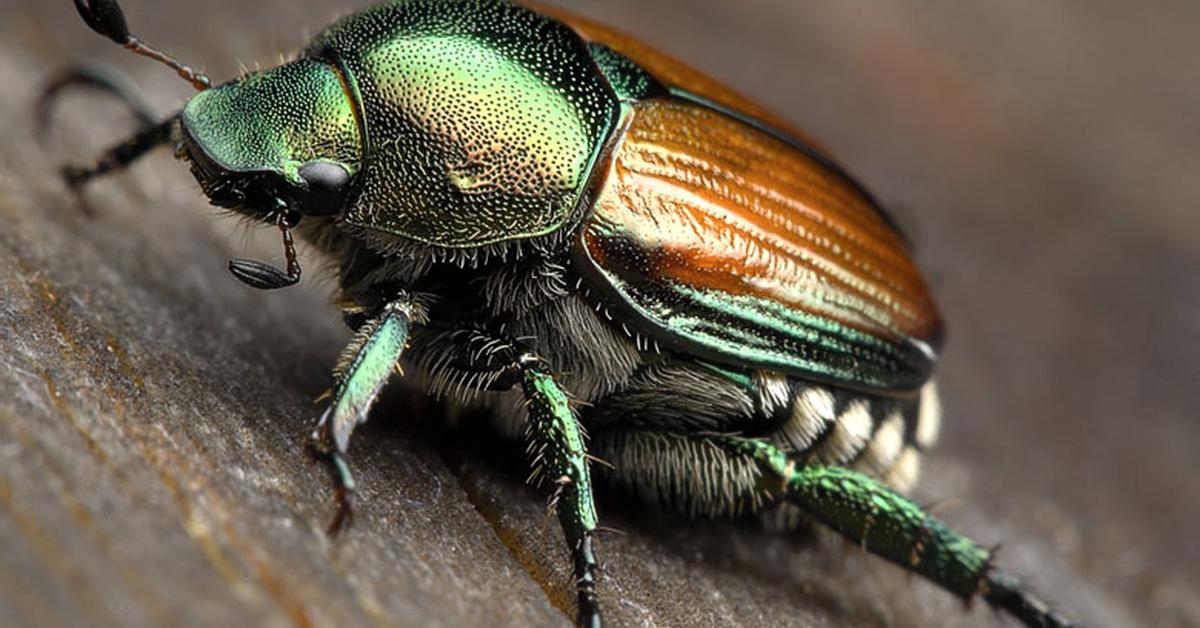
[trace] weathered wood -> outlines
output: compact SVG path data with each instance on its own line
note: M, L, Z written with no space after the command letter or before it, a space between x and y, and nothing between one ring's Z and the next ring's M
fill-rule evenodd
M131 122L100 97L64 100L46 148L32 140L30 105L42 80L71 60L101 58L127 69L162 112L179 105L189 88L154 64L127 57L80 25L70 2L7 2L0 28L0 229L0 626L217 626L566 625L570 599L566 553L540 493L521 485L522 469L414 424L430 410L395 393L351 449L362 491L356 526L333 542L321 530L333 512L327 475L303 455L303 437L345 333L315 272L300 287L269 294L252 292L227 276L223 261L235 255L279 256L270 233L246 242L232 220L214 220L185 170L163 153L87 191L97 217L84 217L53 173L63 158L86 156L119 137ZM950 323L950 353L940 373L948 409L944 444L927 463L922 499L962 497L966 504L944 516L983 541L1005 541L1002 560L1090 626L1198 625L1200 486L1192 467L1200 426L1196 421L1200 232L1194 176L1200 156L1193 116L1200 106L1191 66L1200 46L1186 26L1200 16L1189 2L1166 3L1139 24L1132 8L893 4L751 2L614 0L580 7L707 67L815 132L886 199L899 199ZM951 597L827 536L779 538L742 524L688 522L609 499L601 502L602 523L622 531L600 537L607 617L616 625L1009 626L980 607L966 612ZM298 46L342 4L316 1L196 2L129 0L126 7L136 31L219 78Z

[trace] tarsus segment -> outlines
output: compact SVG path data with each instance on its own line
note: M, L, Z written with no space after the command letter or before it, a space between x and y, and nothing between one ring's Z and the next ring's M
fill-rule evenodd
M991 569L988 574L984 594L985 600L995 608L1002 609L1029 626L1044 628L1069 628L1079 626L1068 618L1050 608L1048 604L1025 590L1019 580L1010 574L997 569Z
M565 394L553 378L532 360L521 360L523 390L528 403L528 427L529 449L533 458L534 474L558 485L552 501L573 557L578 609L577 623L581 626L598 627L601 622L596 583L599 566L592 548L592 536L597 523L584 436Z
M828 526L870 551L923 576L967 601L980 594L993 607L1004 610L1032 628L1068 628L1076 625L1023 589L1014 577L993 568L991 552L927 514L916 504L869 477L845 468L798 464L773 445L761 440L722 437L720 441L724 446L752 457L767 471L780 479L782 496Z

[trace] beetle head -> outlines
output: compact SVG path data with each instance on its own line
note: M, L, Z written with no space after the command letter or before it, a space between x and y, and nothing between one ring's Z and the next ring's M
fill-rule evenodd
M236 210L254 218L269 219L283 208L298 215L329 215L339 213L348 200L352 182L361 165L362 143L355 109L338 69L323 61L306 58L269 70L258 72L196 94L186 105L179 119L183 138L180 156L191 161L193 172L212 204Z
M176 156L191 161L193 172L207 196L216 205L233 209L251 217L273 222L281 231L287 264L286 272L261 262L240 259L230 260L229 269L242 282L259 289L281 288L298 283L301 274L291 230L304 215L338 215L349 200L354 176L362 162L363 143L359 116L343 73L330 63L307 57L270 70L257 72L212 89L209 78L133 36L117 0L73 0L87 26L133 52L166 64L200 91L171 121L178 119L181 139ZM126 163L155 143L137 143ZM91 175L85 170L80 181Z

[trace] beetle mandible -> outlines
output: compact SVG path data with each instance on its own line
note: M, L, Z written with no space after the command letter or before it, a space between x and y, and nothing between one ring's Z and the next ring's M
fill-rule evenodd
M759 513L770 507L793 508L966 600L979 597L1031 626L1074 626L993 564L991 552L952 530L901 495L916 481L920 452L935 441L940 413L932 372L942 334L941 317L899 231L869 192L800 132L705 76L614 31L557 9L501 0L395 0L350 15L330 26L291 62L213 87L209 79L132 36L116 0L74 0L90 28L133 51L167 64L201 91L165 120L136 105L116 81L91 71L70 72L46 89L40 114L62 88L85 82L105 87L139 110L144 128L88 165L63 168L71 188L126 166L156 146L173 145L211 202L279 228L286 252L287 270L248 260L231 260L229 271L252 288L280 289L301 279L292 232L336 260L344 318L357 334L334 371L334 395L313 430L312 445L332 465L339 505L331 533L350 522L353 481L345 456L350 437L403 357L428 387L490 410L500 424L527 439L535 475L553 487L553 503L574 562L579 625L600 625L592 472L644 499L711 517Z

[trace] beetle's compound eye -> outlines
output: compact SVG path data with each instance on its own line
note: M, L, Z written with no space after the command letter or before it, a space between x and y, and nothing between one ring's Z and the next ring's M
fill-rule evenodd
M307 163L299 169L298 174L306 183L308 188L303 202L303 213L309 215L326 215L336 213L341 209L350 181L350 173L345 167L336 162L320 160Z

